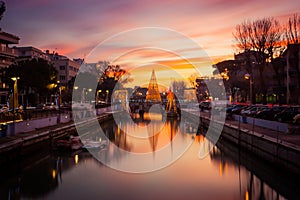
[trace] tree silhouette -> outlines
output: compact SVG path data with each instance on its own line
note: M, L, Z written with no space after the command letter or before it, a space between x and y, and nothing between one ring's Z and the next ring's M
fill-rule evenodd
M6 10L5 2L1 1L0 2L0 21L2 19L3 15Z
M85 63L83 67L81 67L81 71L76 75L75 85L78 87L76 92L79 93L81 92L83 88L92 89L93 92L101 97L104 97L110 100L114 89L122 89L123 85L131 81L130 74L124 69L123 69L118 65L112 65L107 61L100 61L96 63ZM79 99L73 99L76 101ZM102 92L95 92L100 91Z
M249 73L253 75L252 68L254 64L254 67L258 67L259 75L260 89L263 95L263 103L266 103L266 94L267 90L264 77L264 69L273 61L274 53L276 49L280 45L281 35L280 26L278 21L273 18L269 17L269 18L258 19L252 22L250 21L246 21L236 26L235 34L233 34L237 42L237 48L245 53L246 57L246 67ZM250 55L253 55L257 61L254 63L250 63Z
M5 70L5 74L8 82L11 77L19 77L18 84L19 91L23 90L27 94L29 94L29 91L34 91L32 92L37 93L42 96L44 95L48 95L50 91L49 85L55 83L56 85L56 80L57 72L55 68L46 61L42 59L33 59L31 60L21 61L16 64L11 66ZM37 98L36 101L40 101ZM34 103L36 102L31 102Z
M114 89L123 89L123 86L127 83L132 81L132 79L130 77L130 73L124 69L120 68L122 67L118 65L111 65L108 63L105 67L100 75L101 75L99 81L98 89L102 91L102 93L106 93L107 90L108 92L108 100L110 100Z
M296 14L294 14L292 18L291 16L288 21L287 25L285 29L285 35L286 39L289 44L299 44L300 40L300 16L299 16Z

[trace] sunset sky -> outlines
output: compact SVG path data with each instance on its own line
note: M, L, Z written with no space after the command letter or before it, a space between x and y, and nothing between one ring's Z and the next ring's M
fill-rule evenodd
M88 56L92 50L100 43L112 36L133 29L144 27L160 27L176 31L193 40L204 49L208 56L214 63L226 59L232 59L235 52L233 45L234 38L232 34L236 25L248 19L253 20L259 18L273 16L282 23L286 23L288 18L293 14L300 12L300 0L289 0L285 1L279 0L204 0L191 0L187 1L179 0L146 0L142 1L126 0L113 0L109 1L99 0L26 0L22 1L18 0L5 0L7 9L0 24L2 30L16 35L20 37L20 46L33 46L45 50L56 51L60 54L64 54L70 58L75 58ZM124 48L123 53L128 51L127 47L114 43L114 46L104 46L106 54L99 55L99 60L106 60L109 55L115 51ZM189 59L197 59L197 52L194 52L183 44L177 44L177 50L183 52L189 51ZM138 58L141 59L158 56L157 52L147 51L146 54L139 52ZM163 41L168 41L173 42L172 37L166 35L162 35L159 41L153 41L153 46L156 47L156 43ZM158 59L162 62L171 61L170 57L166 60ZM147 35L137 37L148 37Z

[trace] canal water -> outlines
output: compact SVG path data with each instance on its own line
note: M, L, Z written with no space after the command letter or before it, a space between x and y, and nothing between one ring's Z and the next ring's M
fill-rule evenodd
M179 140L190 141L191 145L175 162L161 169L146 173L128 173L109 168L97 160L87 151L80 150L74 151L61 150L59 151L46 148L39 151L18 161L9 163L5 166L1 166L0 179L0 199L134 199L170 199L174 200L203 199L299 199L299 177L286 171L277 168L242 150L221 138L206 157L200 159L198 155L201 146L205 140L205 130L200 127L195 127L193 123L188 121L181 122L177 119L166 120L163 126L158 134L145 140L139 141L136 137L130 136L130 132L136 131L136 125L145 128L150 121L146 117L142 120L137 118L134 122L126 121L121 125L127 129L120 129L120 125L112 121L101 125L111 143L127 151L138 153L152 153L151 159L156 160L156 150L163 148L171 142L174 137L179 136ZM111 155L109 144L97 152L108 157ZM138 164L138 160L131 165ZM122 156L117 159L122 160Z

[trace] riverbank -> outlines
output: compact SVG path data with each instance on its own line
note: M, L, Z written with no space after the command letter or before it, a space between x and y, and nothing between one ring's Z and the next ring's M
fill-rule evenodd
M226 120L222 131L221 137L246 150L272 163L300 174L300 134L296 133L292 134L288 134L284 132L277 131L260 127L249 123L245 124L240 121L230 120ZM49 126L32 131L8 136L6 137L0 137L0 163L6 162L10 160L37 150L41 144L50 145L52 141L61 138L66 137L76 132L76 129L73 121L69 121L69 122L57 124L53 126ZM199 114L188 111L182 110L182 115L187 118L193 120L199 120L200 116L201 125L207 128L211 122L209 113L205 112L201 112L201 117ZM112 118L112 114L108 112L103 112L98 117L98 122L103 122ZM89 125L89 120L88 118L76 125ZM218 120L214 120L217 124Z
M253 124L247 123L243 123L242 121L230 120L226 120L224 124L223 131L220 137L221 137L246 150L278 166L283 167L292 171L300 175L300 134L298 133L288 134L284 132L277 131L257 126L254 127ZM208 128L211 122L210 118L210 114L206 112L196 113L190 111L182 111L182 115L192 120L199 120L204 127ZM222 123L215 119L215 123Z
M49 145L55 140L69 136L75 133L76 129L75 125L73 120L65 123L56 124L52 126L49 126L37 129L33 131L11 135L4 137L0 137L0 164L4 163L19 157L30 153L39 149L40 145ZM101 123L112 118L112 113L102 113L101 115L97 116L97 120ZM76 123L77 128L82 126L88 126L90 122L95 120L87 118L86 120L82 121Z

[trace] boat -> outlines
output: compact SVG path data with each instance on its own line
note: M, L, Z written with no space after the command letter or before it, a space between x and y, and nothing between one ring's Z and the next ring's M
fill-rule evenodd
M86 111L90 111L92 108L92 104L88 103L84 103L80 102L82 103L74 103L72 104L72 108L73 110Z
M81 149L83 145L81 141L79 136L70 136L71 144L71 149L73 150L77 150Z
M70 138L68 139L62 139L54 141L53 145L54 147L54 148L58 149L62 149L77 150L81 149L83 145L81 141L79 136L70 136Z
M102 149L106 147L108 143L107 140L97 141L89 139L85 139L87 140L82 140L83 145L82 148L84 148L88 150L91 149Z

